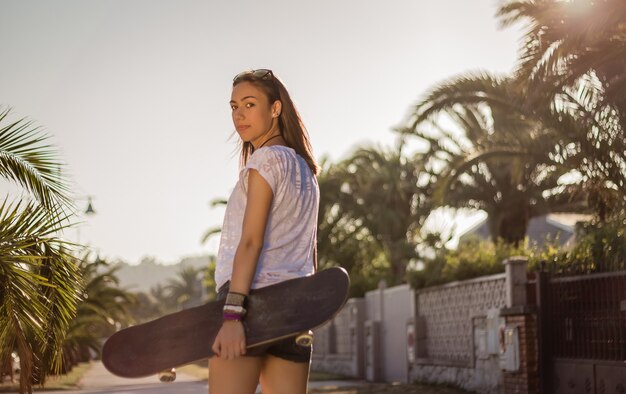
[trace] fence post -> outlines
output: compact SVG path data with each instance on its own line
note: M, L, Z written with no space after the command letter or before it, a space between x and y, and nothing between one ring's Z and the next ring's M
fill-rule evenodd
M551 357L548 320L549 309L548 288L549 275L544 270L544 264L542 261L542 266L540 271L536 273L536 289L537 317L538 335L537 339L538 345L538 366L539 392L542 394L548 394L552 392L551 381L552 381L551 372Z
M528 304L526 291L527 277L526 273L528 261L526 257L512 257L504 261L506 278L506 307L500 311L500 315L505 318L506 324L501 331L501 365L503 369L504 393L522 393L529 394L538 392L537 317L535 309ZM506 357L515 354L519 355L519 362L509 363ZM516 340L510 340L513 336Z
M527 304L526 286L527 280L527 268L528 260L524 257L516 256L505 260L503 263L505 265L506 285L506 304L507 308L523 306Z

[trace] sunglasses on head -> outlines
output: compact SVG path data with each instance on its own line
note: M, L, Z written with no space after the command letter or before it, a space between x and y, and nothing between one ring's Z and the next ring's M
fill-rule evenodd
M271 70L267 69L258 69L256 70L250 70L242 72L236 75L233 80L235 82L244 77L248 76L252 76L259 79L272 79L273 81L274 76Z

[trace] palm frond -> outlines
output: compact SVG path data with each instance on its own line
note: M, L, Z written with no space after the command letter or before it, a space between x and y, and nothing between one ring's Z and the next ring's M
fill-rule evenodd
M414 129L419 124L431 118L441 112L453 110L456 105L467 105L488 104L495 107L501 107L518 111L522 110L521 103L517 101L509 91L508 77L498 76L486 73L469 73L447 80L430 90L422 101L415 105L411 119L409 128Z
M209 229L205 232L201 238L200 243L203 245L213 236L221 233L222 229L218 225L217 227L213 227Z
M54 373L60 373L62 369L63 357L62 348L69 328L77 312L77 305L82 296L82 284L77 265L74 258L66 248L48 247L44 246L40 252L45 256L37 270L39 274L46 279L46 286L41 286L40 297L47 306L44 331L46 332L46 339L41 345L41 368L45 371L50 371Z
M50 211L38 204L18 202L11 205L6 198L0 205L0 295L0 348L4 352L17 348L21 361L22 375L20 380L23 391L31 387L31 375L36 361L39 366L47 353L49 360L57 365L60 342L65 334L69 321L72 317L76 302L73 286L77 279L74 272L72 262L68 259L67 249L72 245L56 237L56 233L67 226L67 215L58 209ZM41 371L44 376L47 371Z
M210 201L210 206L213 208L217 206L223 206L227 205L228 200L221 198L217 198Z
M9 118L10 109L0 109L0 176L14 182L23 187L35 196L41 204L49 210L59 207L72 207L72 200L68 197L69 187L63 177L61 170L62 166L55 150L47 142L49 138L30 122L23 119L11 122Z

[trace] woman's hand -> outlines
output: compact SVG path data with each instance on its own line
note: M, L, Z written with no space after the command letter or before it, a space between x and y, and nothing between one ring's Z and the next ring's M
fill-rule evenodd
M226 360L231 360L245 354L246 350L246 342L244 326L240 321L232 320L225 320L212 345L212 349L217 356Z

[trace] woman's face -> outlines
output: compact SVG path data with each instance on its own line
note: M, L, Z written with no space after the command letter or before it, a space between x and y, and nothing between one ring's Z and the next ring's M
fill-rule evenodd
M233 122L238 133L241 139L246 142L251 142L256 148L263 139L265 135L275 127L274 116L278 102L271 106L264 92L259 88L249 82L242 82L234 86L232 91L230 105L231 105Z

